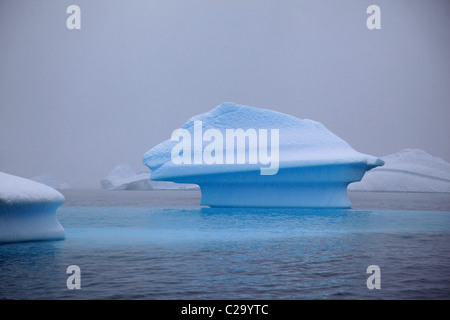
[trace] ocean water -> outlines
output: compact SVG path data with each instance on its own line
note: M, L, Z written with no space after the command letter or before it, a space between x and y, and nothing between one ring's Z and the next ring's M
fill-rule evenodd
M450 194L351 193L350 197L354 205L351 209L224 209L201 207L199 191L133 191L63 190L67 202L57 210L57 216L66 231L66 240L16 243L0 245L0 299L7 299L304 299L450 299ZM80 269L80 289L67 289L67 267L76 264ZM370 275L366 270L372 264L380 267L380 289L368 289L366 282Z

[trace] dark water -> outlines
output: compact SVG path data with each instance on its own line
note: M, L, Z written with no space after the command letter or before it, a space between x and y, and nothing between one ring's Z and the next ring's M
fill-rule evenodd
M66 232L66 240L9 244L0 246L0 298L5 299L450 299L450 223L449 194L384 194L354 193L350 195L355 208L346 210L326 209L216 209L199 207L200 194L196 191L120 191L70 190L65 192L66 204L58 210L57 215ZM81 271L81 290L68 290L66 283L67 277L66 270L69 265L78 265ZM369 265L378 265L381 271L381 289L367 289L366 281L369 276L366 272Z

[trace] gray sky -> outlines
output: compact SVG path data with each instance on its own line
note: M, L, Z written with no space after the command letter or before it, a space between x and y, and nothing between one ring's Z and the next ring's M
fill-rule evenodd
M75 187L99 187L102 179L118 164L129 163L137 170L143 169L142 156L151 147L169 138L172 131L194 115L205 112L226 101L271 109L320 122L360 152L381 156L407 148L420 148L449 162L450 75L450 0L354 0L350 1L292 0L231 0L203 1L195 0L121 1L0 0L0 171L30 178L42 174L48 174ZM373 3L381 7L381 30L368 30L366 8ZM66 9L71 3L81 7L81 30L68 30Z

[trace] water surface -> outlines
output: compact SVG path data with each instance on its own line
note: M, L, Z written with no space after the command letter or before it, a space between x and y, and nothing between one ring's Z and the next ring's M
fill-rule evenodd
M355 207L351 209L217 209L200 207L198 191L118 191L70 190L65 193L67 201L58 211L57 215L66 232L66 240L18 243L0 246L0 298L5 299L446 299L450 298L450 213L447 194L384 194L353 193L351 197ZM69 290L66 285L68 265L78 265L81 270L81 290ZM381 289L369 290L365 284L369 275L365 272L369 265L378 265L381 270ZM411 210L413 198L420 203L419 210Z

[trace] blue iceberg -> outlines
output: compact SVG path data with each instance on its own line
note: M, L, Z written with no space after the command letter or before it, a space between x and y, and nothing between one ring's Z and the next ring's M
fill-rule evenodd
M65 238L65 234L64 229L56 218L56 211L58 207L64 203L65 199L61 193L50 187L40 183L31 180L0 172L0 243L5 243L40 240L60 240Z
M347 195L347 184L362 180L366 171L384 164L383 160L355 151L351 146L328 130L321 123L307 119L303 120L283 113L225 102L209 112L192 117L180 128L175 130L170 139L157 145L144 154L142 162L152 170L151 180L169 182L199 184L202 194L202 205L214 207L350 207L351 203Z

